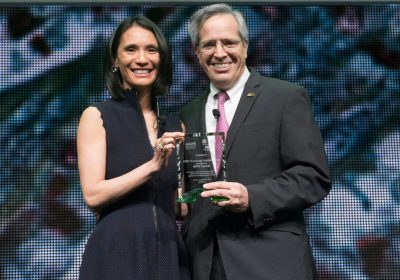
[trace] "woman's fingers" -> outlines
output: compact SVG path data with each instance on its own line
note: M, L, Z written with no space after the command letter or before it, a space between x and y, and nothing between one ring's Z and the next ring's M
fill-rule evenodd
M176 141L181 141L182 138L183 140L184 134L183 132L167 132L163 134L161 138L157 139L155 147L160 151L162 151L166 149L170 150L175 148Z

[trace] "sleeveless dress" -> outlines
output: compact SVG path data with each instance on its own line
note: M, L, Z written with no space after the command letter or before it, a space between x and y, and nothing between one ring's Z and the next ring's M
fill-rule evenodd
M176 154L172 153L167 166L145 183L127 196L116 202L102 209L99 220L86 245L82 260L79 279L84 280L124 280L139 279L137 280L189 279L188 259L183 241L176 227L174 202L177 185L176 170ZM134 93L128 93L123 100L110 99L93 105L100 111L106 133L106 179L114 178L130 171L150 160L153 155L153 150L149 140L144 118L137 98ZM182 131L178 117L170 116L160 126L159 137L166 131Z

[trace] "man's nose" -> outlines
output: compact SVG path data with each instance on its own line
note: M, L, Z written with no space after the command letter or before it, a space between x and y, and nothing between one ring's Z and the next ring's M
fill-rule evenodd
M224 48L222 43L221 42L217 42L219 43L216 43L215 47L215 51L214 55L218 57L222 57L226 55L226 52Z

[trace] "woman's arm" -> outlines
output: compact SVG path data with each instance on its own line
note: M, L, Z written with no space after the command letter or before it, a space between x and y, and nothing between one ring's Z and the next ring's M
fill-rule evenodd
M157 139L157 146L164 149L155 149L154 157L149 161L129 172L121 176L106 180L105 178L106 160L106 138L100 112L94 107L89 107L83 113L79 124L77 137L78 163L80 178L84 199L88 207L93 210L97 210L125 196L151 178L152 175L166 165L168 158L175 146L175 138L183 135L183 133L165 133L162 138Z

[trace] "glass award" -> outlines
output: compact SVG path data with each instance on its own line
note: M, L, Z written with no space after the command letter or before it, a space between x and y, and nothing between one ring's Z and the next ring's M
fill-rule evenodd
M188 191L176 200L180 203L194 203L200 197L200 193L204 191L203 184L215 181L217 177L215 173L210 153L208 138L214 137L216 141L218 137L222 142L223 151L224 151L225 141L224 132L209 132L205 133L189 133L185 135L184 141L180 142L176 141L177 163L177 176L179 187ZM221 180L226 181L226 168L225 151L223 153L220 165ZM214 202L229 200L225 197L219 196L215 196L210 198Z

